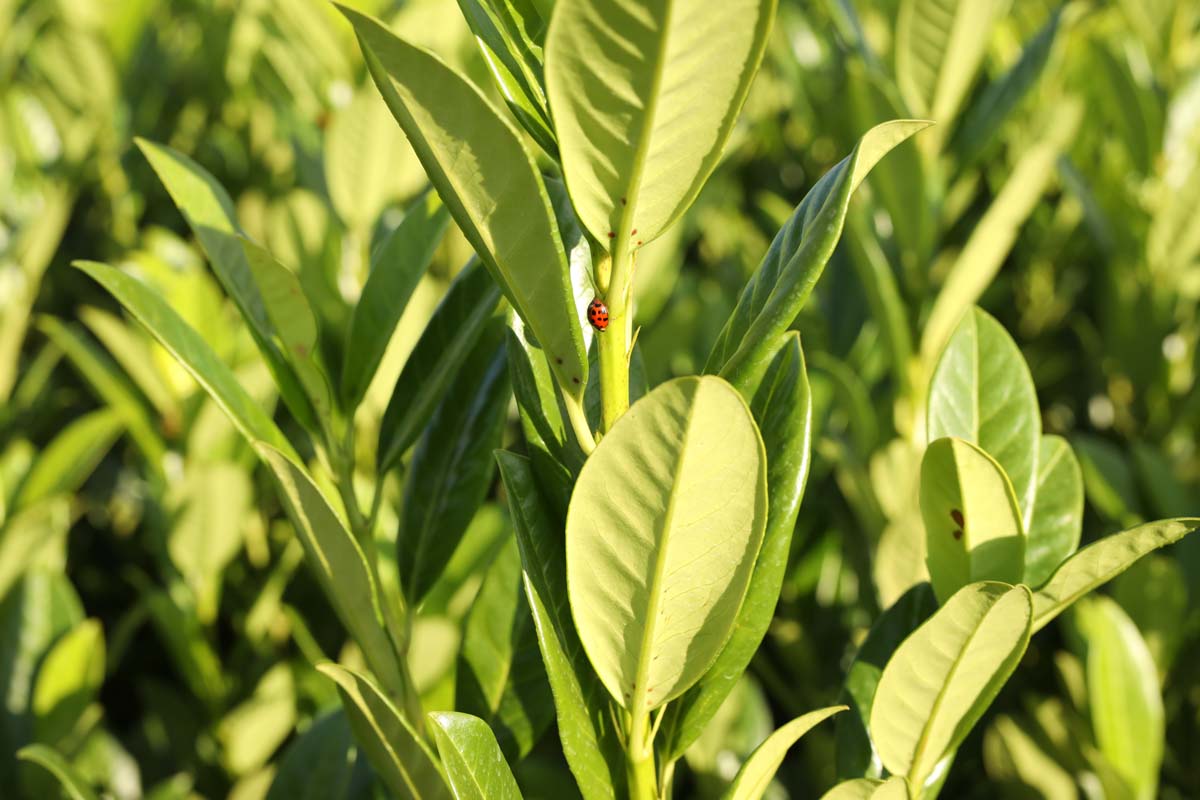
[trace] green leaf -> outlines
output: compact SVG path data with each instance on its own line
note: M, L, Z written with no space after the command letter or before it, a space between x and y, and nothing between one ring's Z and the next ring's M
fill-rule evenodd
M341 396L344 409L354 409L361 402L377 370L402 314L413 292L433 257L448 227L449 214L435 193L429 192L412 205L401 222L372 253L370 273L351 316L346 346L346 361L341 374Z
M1086 667L1089 709L1093 728L1100 751L1124 781L1134 799L1149 800L1157 796L1158 777L1163 757L1166 724L1162 696L1155 664L1148 647L1134 624L1113 600L1105 597L1089 598L1077 606L1076 613L1087 647Z
M993 25L1008 5L1006 0L901 0L896 23L896 75L899 88L913 114L929 117L949 129L967 92L972 85L986 51Z
M537 650L536 632L522 588L520 555L515 539L509 539L487 569L481 586L464 624L463 643L459 658L455 707L480 717L494 730L502 751L511 759L520 759L528 753L553 719L553 699L546 682L546 674Z
M21 486L14 504L16 508L30 507L42 500L60 494L72 494L81 487L119 436L123 428L122 416L115 408L104 408L80 416L73 420L41 451Z
M1033 632L1038 631L1078 599L1122 572L1146 554L1164 546L1178 541L1200 526L1200 518L1180 518L1147 523L1122 532L1107 536L1082 549L1062 563L1045 584L1038 588L1034 594Z
M956 130L950 146L957 154L957 161L962 171L972 167L996 138L1004 122L1040 77L1046 66L1062 20L1063 6L1052 11L1046 23L1025 45L1020 56L1006 72L988 85L978 99L971 103L960 126Z
M781 334L789 328L798 315L832 254L840 235L852 193L876 164L892 149L918 131L931 125L928 121L898 120L875 126L860 139L852 153L823 176L808 194L776 236L762 262L740 296L736 307L714 346L705 368L705 372L718 372L741 390L753 390L759 377L769 364Z
M530 0L459 0L459 6L474 35L486 62L511 112L542 149L553 158L559 156L544 89L542 44L547 24Z
M834 787L822 796L821 800L909 800L910 796L908 782L902 776L892 776L887 781L865 778L855 779L843 782Z
M723 797L727 800L758 800L763 796L783 761L788 749L815 725L847 708L846 706L834 706L804 714L781 727L759 745L740 769Z
M523 567L523 581L557 713L559 735L566 759L585 800L610 800L624 795L624 753L614 730L607 697L581 646L569 608L563 535L560 525L553 521L540 496L529 459L500 450L496 456L508 498Z
M767 522L759 554L730 639L698 683L670 705L660 726L660 736L667 759L677 758L698 737L746 669L762 641L773 618L786 571L795 526L808 475L812 429L812 398L799 334L790 332L752 401L751 409L766 447L768 500Z
M54 745L61 743L72 731L86 708L93 702L105 676L105 651L103 631L99 620L89 619L81 623L57 641L48 652L40 665L32 696L31 710L34 716L34 729L36 741Z
M911 785L921 786L943 756L954 751L993 700L1017 664L1029 641L1032 606L1028 588L988 582L968 585L951 597L941 609L902 643L883 671L872 708L870 729L884 766L893 774L905 776Z
M55 750L44 745L37 744L25 747L17 752L17 758L39 765L52 774L57 780L63 792L72 800L99 800L89 781Z
M60 573L31 569L8 593L0 605L0 687L4 687L3 703L0 707L0 752L12 753L33 739L33 720L30 709L38 665L57 639L81 623L83 619L81 604L70 582ZM0 786L15 786L17 778L13 771L16 765L7 757L0 760Z
M359 758L346 713L340 709L321 716L284 750L265 800L349 800L352 777Z
M565 253L546 191L534 162L511 123L499 115L475 87L433 55L398 38L377 21L344 6L338 7L355 29L374 80L462 232L544 348L553 356L551 365L564 391L580 398L587 379L586 354L574 306Z
M743 399L720 378L681 378L660 386L634 405L602 440L582 469L569 508L567 522L567 573L572 613L586 652L609 693L636 717L683 693L702 676L728 640L753 570L766 524L766 455L753 418Z
M287 440L257 402L239 385L233 374L195 330L188 326L164 300L135 278L110 266L94 262L75 262L75 266L91 276L115 297L189 372L217 403L250 442L262 442L289 454L295 453Z
M187 465L182 487L185 505L167 536L167 551L171 560L195 595L197 602L197 613L203 623L211 623L216 619L221 573L244 545L243 527L253 499L253 487L248 473L241 465L229 462L192 462Z
M83 307L78 310L78 317L104 346L164 420L164 424L177 421L181 414L177 397L165 374L156 365L148 341L142 332L118 316L94 307Z
M473 260L458 275L436 310L410 355L398 379L380 425L377 459L380 473L390 470L417 439L475 343L499 301L500 294L487 272Z
M954 438L942 438L932 443L927 449L921 465L920 505L926 531L927 563L935 592L942 603L967 583L984 580L1018 583L1024 574L1025 534L1013 490L1002 469L989 455L970 443Z
M400 581L410 607L416 608L441 574L488 490L495 470L492 453L499 445L510 396L506 356L501 340L502 327L497 320L494 330L483 335L461 369L431 420L412 458L405 487L401 524L396 546Z
M361 674L328 662L317 668L335 682L355 736L376 772L388 788L399 797L410 797L416 800L438 800L452 796L437 761L420 735L380 690Z
M963 317L940 357L930 385L926 426L929 441L954 436L977 446L997 461L1011 482L1019 504L1023 526L1028 529L1033 515L1038 477L1038 457L1041 432L1041 417L1033 379L1018 347L999 322L979 308L974 308Z
M242 776L259 769L265 765L279 746L294 730L296 719L296 691L290 665L280 662L267 671L258 682L249 698L232 709L219 720L215 731L217 740L220 744L225 768L233 775Z
M42 570L60 573L65 570L67 537L72 524L71 495L59 495L25 507L8 517L0 528L0 599L5 598L12 586L28 572Z
M343 624L362 649L368 665L387 692L395 697L404 696L406 685L391 634L396 629L389 607L385 604L374 574L361 548L308 475L285 454L263 443L255 447L272 471L280 496L306 554L306 559Z
M1084 497L1082 475L1079 464L1069 443L1062 437L1047 435L1041 438L1039 450L1036 498L1026 544L1024 584L1038 586L1045 582L1057 567L1077 549L1081 537Z
M310 430L317 430L315 419L301 387L275 342L275 330L255 272L248 263L232 200L214 177L189 158L168 147L138 138L136 142L164 185L199 241L217 277L247 323L249 330L278 384L281 395L296 418Z
M332 414L333 396L329 380L318 360L318 321L307 300L298 276L283 265L261 246L243 238L241 242L246 262L261 292L266 311L277 338L276 342L305 392L318 419L325 420ZM320 430L314 426L309 430Z
M922 360L931 365L964 314L976 302L995 277L1011 250L1021 226L1032 213L1053 176L1059 155L1070 145L1079 126L1083 108L1076 102L1063 102L1050 111L1045 134L1033 144L1026 147L997 195L973 229L970 236L950 267L927 318L920 348Z
M73 326L69 326L52 317L41 317L38 323L39 329L64 352L101 399L116 412L153 473L161 476L166 446L156 430L145 405L125 376L107 354L99 349Z
M1102 515L1125 526L1131 526L1140 521L1142 512L1136 476L1130 463L1121 447L1110 441L1091 434L1079 434L1072 436L1071 443L1078 454L1088 502Z
M850 706L853 713L837 717L835 730L837 743L837 772L840 777L859 776L882 777L882 765L871 739L868 727L879 681L886 665L898 647L914 630L937 610L937 602L931 587L926 581L910 588L875 621L847 671L841 699Z
M668 0L647 4L623 0L557 0L546 40L546 80L567 186L584 225L596 240L617 252L626 252L656 237L687 210L716 165L763 56L776 5L775 0L742 0L714 5L685 0Z
M520 800L522 795L491 730L484 721L468 714L453 712L436 712L428 715L433 724L432 731L456 800Z

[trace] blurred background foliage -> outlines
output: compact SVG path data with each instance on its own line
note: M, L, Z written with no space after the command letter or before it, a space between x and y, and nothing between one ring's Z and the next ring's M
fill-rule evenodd
M188 374L69 262L76 258L108 259L151 283L232 368L263 407L277 407L270 375L171 202L132 142L138 135L187 153L228 187L243 227L297 274L318 316L326 358L338 358L351 302L362 289L371 249L427 187L420 167L367 77L350 30L324 0L0 0L0 688L0 788L34 798L53 793L50 777L11 755L30 742L51 745L113 797L298 797L307 769L334 770L347 798L380 792L355 750L333 689L312 664L344 647L344 634L301 561L300 549L248 447ZM636 277L638 340L650 383L699 370L742 287L790 210L871 124L899 116L929 116L940 124L887 157L854 202L843 241L800 322L816 397L815 459L778 615L749 675L687 757L682 796L714 797L776 721L837 700L848 663L873 620L925 574L915 493L924 391L932 363L963 310L978 300L1012 332L1032 370L1047 432L1068 436L1082 462L1087 496L1084 541L1150 518L1200 514L1200 390L1200 5L1186 0L975 0L783 0L767 56L724 161L683 223L643 252ZM1200 798L1200 539L1147 559L1031 645L1022 668L958 755L945 797L1133 797L1138 774L1161 759L1160 798ZM416 629L412 670L430 708L454 706L456 658L485 565L512 546L499 487L494 485ZM353 2L465 71L500 100L458 7L449 0ZM358 416L376 425L407 355L470 249L455 230L442 244L412 298ZM772 796L815 797L836 778L833 729L812 732L783 768ZM940 76L925 63L914 24L968 6L966 43ZM571 783L551 735L515 768L528 796L560 796ZM395 532L397 509L385 503L383 529ZM299 428L280 404L275 415L288 431ZM335 742L343 759L313 761ZM521 438L514 415L504 441Z

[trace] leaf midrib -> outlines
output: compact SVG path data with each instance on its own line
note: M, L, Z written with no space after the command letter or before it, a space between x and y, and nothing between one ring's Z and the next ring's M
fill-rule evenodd
M647 612L647 621L644 627L630 708L636 716L649 709L644 708L647 690L646 684L651 660L650 655L651 647L656 637L661 596L659 589L665 573L668 544L667 534L670 530L674 515L684 460L701 389L700 380L697 385L685 417L683 434L672 474L671 490L661 527L664 532L651 579Z

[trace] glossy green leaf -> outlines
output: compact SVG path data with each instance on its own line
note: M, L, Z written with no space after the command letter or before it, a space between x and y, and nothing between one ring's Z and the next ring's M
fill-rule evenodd
M286 455L267 445L260 444L255 447L263 461L270 467L287 513L305 550L307 562L345 627L362 649L367 662L385 690L393 696L403 696L406 686L391 633L396 627L374 575L361 548L309 476Z
M401 524L396 544L400 581L410 607L416 608L444 569L489 488L494 472L493 452L499 445L510 396L506 356L500 337L502 327L498 321L491 332L484 334L464 363L429 424L413 456L405 487Z
M297 418L311 430L317 429L313 413L300 385L275 341L275 329L263 293L268 287L259 286L259 277L248 263L232 200L214 177L188 157L168 147L137 138L137 143L200 242L212 268L228 296L232 299L249 327L250 332L279 385L281 395Z
M509 109L538 145L552 157L557 157L557 146L544 89L542 42L545 34L546 22L531 0L459 0L459 6L474 35L490 71Z
M40 330L62 350L96 392L98 396L116 412L153 473L161 475L166 446L156 429L144 403L126 377L106 354L79 332L75 326L69 326L52 317L42 317L39 321Z
M748 666L773 619L786 570L795 526L808 475L812 432L812 398L799 334L790 333L752 400L751 409L766 447L768 500L767 522L759 554L730 639L698 683L670 705L660 726L660 739L669 759L677 758L700 734Z
M604 688L589 663L573 623L568 597L564 543L560 524L553 520L539 493L530 460L516 454L500 451L497 460L508 498L523 567L523 581L555 705L563 752L585 800L610 800L624 795L623 748L618 741Z
M897 648L914 630L937 610L937 602L931 587L926 581L910 588L875 621L847 671L841 699L849 705L851 713L839 716L836 721L837 757L837 770L840 777L859 776L882 777L882 764L872 742L868 727L877 688L884 668Z
M52 774L57 781L63 792L71 800L100 800L89 781L59 753L53 749L44 745L38 744L22 748L16 754L19 759L37 764Z
M930 385L927 414L927 433L929 441L953 436L976 445L997 461L1011 482L1017 498L1024 527L1028 529L1033 514L1038 476L1038 458L1041 433L1041 416L1032 377L1018 347L999 322L979 308L974 308L963 317L940 357Z
M192 375L217 403L249 441L265 443L290 454L294 452L286 439L260 405L241 386L233 374L208 345L162 298L133 277L110 266L93 262L74 262L77 267L92 277L121 302Z
M457 224L544 348L554 357L551 366L565 392L580 397L587 380L586 354L575 312L565 253L546 192L534 162L511 123L498 114L477 88L428 52L402 41L376 20L343 6L338 7L354 27L374 80Z
M895 54L897 83L912 113L929 117L949 129L967 92L972 85L986 51L993 25L1008 5L1004 0L901 0L897 17Z
M522 588L520 555L515 539L509 539L487 568L482 584L464 624L463 643L459 658L455 708L482 718L493 730L502 751L513 760L524 757L553 720L553 699L546 682L546 674L537 649L536 632Z
M1016 499L1002 469L989 455L970 443L954 438L942 438L932 443L927 449L921 465L920 505L926 532L927 563L935 592L942 603L967 583L984 580L1018 583L1023 577L1025 558L1025 536Z
M932 123L926 121L898 120L875 126L859 140L853 152L824 175L807 195L774 239L761 264L743 291L733 313L721 333L709 357L704 371L712 373L718 372L741 390L752 390L770 362L780 335L790 327L804 305L837 244L852 193L876 164L897 145Z
M996 78L966 110L961 124L955 132L950 146L957 154L958 163L964 167L971 167L996 139L1005 121L1040 77L1046 66L1062 22L1063 7L1058 7L1051 12L1048 20L1036 34L1027 41L1019 57L1005 73Z
M1046 583L1039 587L1034 594L1033 631L1039 630L1078 599L1122 572L1147 553L1178 541L1200 526L1200 518L1181 518L1147 523L1122 532L1104 537L1074 554L1059 566Z
M616 701L636 715L659 706L690 688L711 664L729 638L750 579L766 525L766 454L751 413L739 395L720 378L681 378L662 385L633 405L597 447L580 472L567 517L567 573L572 613L583 645L602 682Z
M4 687L0 716L0 751L10 754L31 741L34 733L31 706L37 667L56 640L81 623L83 616L81 605L73 587L63 574L31 569L8 593L0 605L0 687ZM16 786L15 765L9 757L0 760L0 785Z
M290 365L304 390L318 419L327 419L331 414L334 401L330 382L318 359L318 321L307 300L298 276L278 261L260 245L243 238L241 242L246 262L258 286L284 360Z
M420 435L491 316L501 295L486 271L473 260L456 278L408 358L398 379L380 425L377 459L381 473L393 467Z
M1077 606L1076 615L1087 646L1086 668L1088 692L1088 707L1097 744L1106 759L1122 778L1134 799L1149 800L1156 797L1160 770L1162 764L1166 726L1161 689L1155 664L1148 647L1134 624L1113 600L1105 597L1087 598Z
M112 408L104 408L80 416L73 420L42 450L21 487L14 505L18 508L32 506L38 502L54 495L75 493L84 483L119 436L124 426L121 413Z
M805 714L780 727L759 746L742 766L724 795L725 800L758 800L763 796L791 746L813 727L838 712L846 710L847 706L834 706Z
M438 800L452 797L437 761L421 736L380 690L365 677L335 664L327 663L317 668L335 682L355 736L376 772L388 788L399 797L410 797L416 800Z
M103 631L98 620L90 619L81 623L57 641L47 654L39 667L31 703L36 741L57 745L70 733L87 707L93 702L105 677L105 648Z
M645 5L625 0L557 0L546 40L546 81L567 186L584 225L598 242L619 253L654 239L688 208L716 165L763 56L776 5L775 0L741 0L713 5L693 0L661 0Z
M1040 586L1065 559L1075 552L1081 537L1084 498L1082 474L1077 460L1069 443L1060 437L1047 435L1041 438L1039 450L1035 505L1027 535L1024 583L1031 586Z
M957 748L1002 687L1023 654L1030 638L1031 600L1028 588L988 582L967 585L952 597L898 648L882 673L872 710L870 729L883 764L891 773L907 777L911 785L922 786L942 757Z
M820 800L910 800L908 783L902 776L892 776L887 781L867 778L862 778L845 781L832 788L822 796Z
M436 712L429 714L435 741L456 800L520 800L522 795L491 730L484 721L471 715L455 712Z
M359 758L346 713L340 709L325 714L317 719L284 750L265 800L350 800L353 774Z
M408 301L429 264L449 225L449 214L435 193L429 192L413 204L399 224L372 253L370 273L351 316L346 346L346 359L341 376L341 396L344 409L354 409L362 399L377 370Z

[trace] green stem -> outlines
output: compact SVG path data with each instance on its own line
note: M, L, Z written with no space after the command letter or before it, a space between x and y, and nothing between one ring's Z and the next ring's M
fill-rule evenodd
M654 760L653 739L649 724L649 713L643 712L631 716L626 739L626 765L627 781L630 800L659 800L657 777Z

